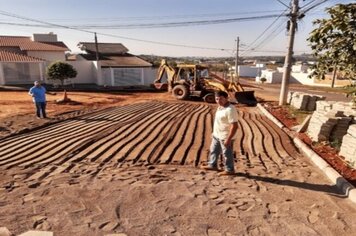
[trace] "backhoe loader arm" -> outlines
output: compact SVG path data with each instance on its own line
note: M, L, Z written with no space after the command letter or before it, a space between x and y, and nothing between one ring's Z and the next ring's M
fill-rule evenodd
M161 64L158 70L157 77L154 82L155 83L161 83L162 78L165 72L166 72L167 76L167 81L169 85L172 81L176 72L174 69L167 64L166 60L163 59L161 62Z

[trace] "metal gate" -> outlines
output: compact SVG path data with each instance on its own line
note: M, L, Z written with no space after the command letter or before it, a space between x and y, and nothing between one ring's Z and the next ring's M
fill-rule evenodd
M113 71L113 86L128 86L143 85L143 72L142 68L114 68Z

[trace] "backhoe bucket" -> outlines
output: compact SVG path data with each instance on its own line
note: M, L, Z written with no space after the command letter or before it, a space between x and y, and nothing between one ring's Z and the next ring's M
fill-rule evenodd
M168 89L168 84L166 83L154 83L154 87L158 90L167 91Z
M245 91L241 92L237 92L235 93L235 97L238 103L245 104L249 106L255 106L257 105L257 101L254 95L254 91Z

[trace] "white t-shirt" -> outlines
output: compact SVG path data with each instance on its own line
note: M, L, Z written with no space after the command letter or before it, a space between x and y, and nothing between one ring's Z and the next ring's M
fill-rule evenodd
M238 121L238 116L236 108L231 103L229 106L225 107L218 106L215 116L213 130L213 136L221 140L224 140L228 137L230 129L231 124ZM236 137L236 132L233 138L234 140Z

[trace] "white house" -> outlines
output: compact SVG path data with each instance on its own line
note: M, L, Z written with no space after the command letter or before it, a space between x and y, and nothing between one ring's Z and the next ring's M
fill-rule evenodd
M60 60L65 60L65 52L69 50L67 46L64 43L57 41L57 36L53 34L43 35L39 34L35 34L33 38L21 36L0 36L0 85L13 84L31 84L36 80L45 80L45 69L47 65L53 61ZM48 35L48 38L44 37Z
M57 35L51 33L47 34L34 34L33 38L22 36L0 36L0 85L23 84L32 84L34 80L39 80L49 84L56 84L57 82L46 79L45 71L46 67L51 63L55 61L65 61L73 66L77 71L77 77L67 82L74 84L92 84L112 86L123 86L150 85L155 79L156 70L152 68L151 64L138 57L128 53L128 49L120 43L98 43L98 49L99 61L96 60L96 50L95 43L82 42L77 45L86 53L76 55L72 55L68 60L65 52L70 51L64 43L57 40Z
M129 53L127 48L120 43L97 43L99 60L95 65L97 72L97 79L96 84L110 86L125 86L150 85L154 81L156 70L152 68L152 64L136 56ZM86 52L77 56L78 60L92 62L96 62L96 48L95 43L87 42L81 42L77 45L80 49Z
M266 68L266 65L262 63L259 63L254 66L248 65L239 65L238 68L238 73L240 77L249 77L253 78L260 75L261 71ZM233 74L235 71L235 66L232 66L230 69L230 70Z

